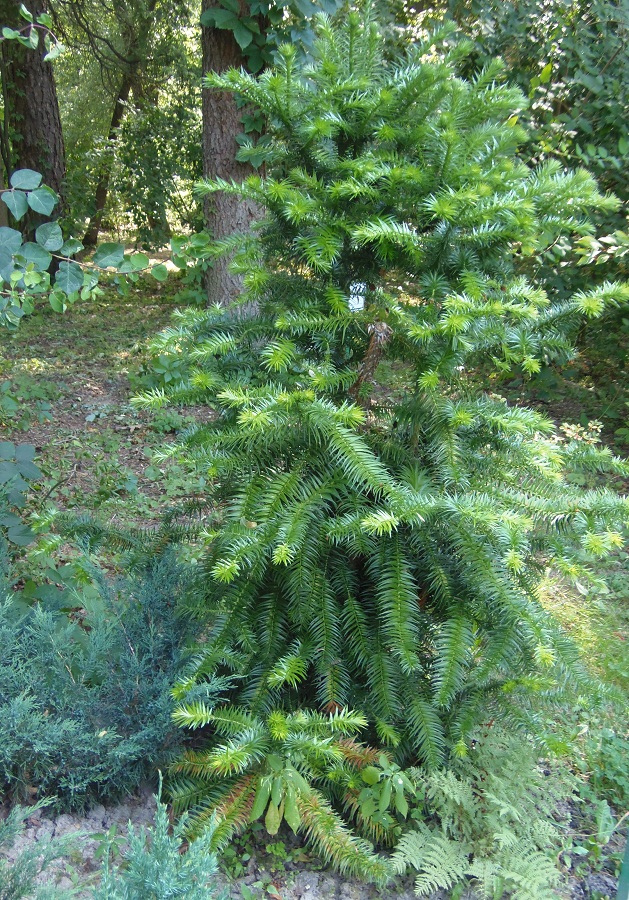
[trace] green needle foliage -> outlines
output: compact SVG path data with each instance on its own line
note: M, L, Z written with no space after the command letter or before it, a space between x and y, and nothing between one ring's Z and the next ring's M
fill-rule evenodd
M181 359L183 379L167 393L158 388L137 399L147 407L173 401L209 404L218 415L186 436L187 451L214 480L207 552L189 610L205 622L204 645L187 684L225 673L234 678L229 698L259 718L271 711L361 709L367 717L370 740L395 748L397 760L439 767L452 749L464 755L469 731L481 717L500 712L527 723L531 694L548 695L575 671L573 650L537 602L536 587L541 564L577 572L572 550L601 555L618 546L629 507L611 491L579 491L565 480L566 469L628 471L609 451L561 441L545 417L475 390L465 374L480 358L534 373L542 361L570 355L569 333L581 319L629 297L626 285L607 284L558 303L516 273L517 260L560 236L588 234L588 210L614 208L585 171L563 173L554 162L532 170L517 157L523 136L514 115L526 104L518 90L503 84L500 66L493 63L472 82L456 75L461 48L446 54L431 45L413 47L399 62L386 63L377 29L355 13L338 29L321 19L314 66L300 71L291 47L281 49L277 67L257 77L234 71L209 80L214 89L235 91L267 117L266 174L239 185L220 182L201 185L202 192L230 191L257 201L267 212L254 235L234 235L215 249L233 254L233 268L244 275L245 291L235 307L184 311L157 340L155 349ZM400 381L398 388L382 383L385 361Z
M221 742L209 749L186 751L182 759L172 767L177 776L171 786L176 811L184 809L197 799L200 803L189 824L189 832L194 835L202 831L211 817L218 815L220 823L214 832L213 845L222 848L236 832L263 816L267 831L274 836L284 820L295 833L303 830L319 855L326 861L332 861L341 872L361 876L382 884L393 874L385 858L374 855L370 844L352 835L331 805L323 791L340 799L353 774L369 765L378 754L352 739L367 723L362 715L343 710L329 716L305 710L287 714L277 709L264 718L255 717L243 707L219 706L213 708L202 701L180 705L173 715L178 724L193 728L211 725Z
M41 877L51 864L61 860L76 846L76 840L83 836L77 833L61 837L41 839L14 853L11 863L7 858L15 844L23 835L28 817L34 814L47 804L43 801L29 807L14 806L4 820L0 824L0 895L4 900L62 900L64 895L49 881L48 885L42 884Z
M157 805L154 827L136 831L132 823L128 825L128 848L124 855L124 864L116 869L111 866L108 852L105 858L99 887L93 893L93 900L172 900L179 897L188 900L227 900L227 892L215 889L216 876L218 868L216 856L211 847L213 836L213 823L209 822L204 836L182 852L185 823L183 819L171 830L167 807L161 800L161 779L160 789L156 797Z
M83 571L94 583L90 586L77 580L62 590L42 588L32 607L20 590L11 590L7 560L0 555L0 789L14 798L54 796L57 808L78 808L134 790L142 780L153 775L157 766L171 761L181 748L180 733L171 719L173 704L169 689L182 666L184 645L191 636L187 623L177 615L177 600L186 587L185 571L171 554L154 559L146 568L118 581L108 580L94 567Z

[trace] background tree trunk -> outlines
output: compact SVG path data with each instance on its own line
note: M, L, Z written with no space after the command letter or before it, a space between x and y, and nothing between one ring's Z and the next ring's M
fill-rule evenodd
M206 178L220 177L229 180L241 181L254 171L250 165L235 160L238 147L235 137L243 131L241 120L242 113L231 94L204 89L202 105L203 129L203 171ZM260 217L260 209L255 203L218 192L208 197L205 203L205 218L207 227L214 238L219 239L238 231L248 231L252 222ZM231 31L207 27L202 27L203 73L222 72L232 67L240 68L245 65L243 54ZM229 260L223 257L215 261L214 266L206 272L205 283L209 304L227 305L236 298L242 289L242 279L228 271ZM203 11L216 5L209 0L203 0Z
M142 105L138 101L144 97L144 86L142 81L148 62L148 42L151 29L155 27L155 17L158 0L148 0L142 8L142 13L126 36L124 49L115 56L113 64L123 70L115 100L107 136L107 144L111 150L118 140L120 127L125 116L127 103L132 92L137 105ZM85 247L93 247L97 243L107 202L112 172L112 157L107 156L94 193L94 212L89 222L83 241ZM88 39L96 48L99 39L91 33L84 19L79 27L86 31ZM158 93L154 93L152 102L156 102Z
M94 196L95 211L89 222L87 230L83 238L83 244L87 247L94 247L97 243L108 196L112 169L111 164L107 163L100 175L96 188ZM108 133L107 142L109 147L117 140L118 130L125 113L125 105L128 101L133 81L131 74L124 74L115 102Z
M2 45L2 72L5 103L5 114L8 118L11 141L10 169L31 168L41 173L45 183L59 194L63 203L65 175L65 155L62 128L52 65L43 59L46 53L43 42L43 32L38 28L40 38L39 47L34 50L23 47L15 41L4 41ZM0 24L19 29L28 24L19 16L20 0L0 0ZM34 0L27 5L34 17L46 11L46 5L40 0Z

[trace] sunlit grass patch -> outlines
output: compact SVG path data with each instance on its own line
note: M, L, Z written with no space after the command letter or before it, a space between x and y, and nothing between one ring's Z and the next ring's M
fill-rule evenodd
M619 554L599 573L606 581L607 586L590 589L584 586L573 586L554 573L548 573L540 589L540 598L545 608L552 612L566 631L582 651L584 662L592 673L626 693L629 703L629 557L625 554Z

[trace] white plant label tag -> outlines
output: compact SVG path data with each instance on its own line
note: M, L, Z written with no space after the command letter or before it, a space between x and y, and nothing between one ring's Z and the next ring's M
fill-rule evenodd
M367 283L353 282L350 286L349 307L351 311L358 311L364 309L367 290Z

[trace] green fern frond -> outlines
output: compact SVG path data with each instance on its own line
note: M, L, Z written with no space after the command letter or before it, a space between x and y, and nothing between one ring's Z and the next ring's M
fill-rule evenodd
M433 833L424 850L421 865L422 870L415 880L415 891L420 896L429 894L440 889L450 889L463 881L469 862L469 858L464 845L457 841L453 841L438 833Z
M559 882L559 872L551 859L543 853L533 848L519 847L517 853L509 855L501 867L501 875L511 890L514 900L537 900L541 897L553 896L552 888Z
M415 881L415 891L420 897L439 890L450 890L464 881L469 865L469 850L463 842L456 841L437 831L431 831L425 827L416 832L410 832L402 836L396 850L395 858L398 871L404 871L408 863L420 872Z

